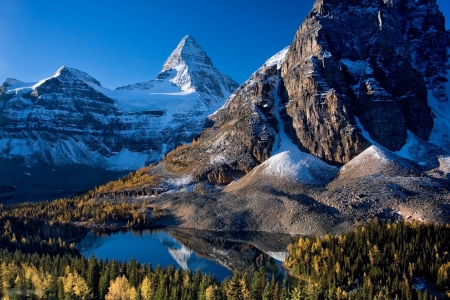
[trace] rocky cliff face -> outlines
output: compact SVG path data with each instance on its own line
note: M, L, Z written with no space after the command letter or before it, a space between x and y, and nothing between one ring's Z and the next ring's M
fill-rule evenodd
M100 86L100 83L86 73L74 69L63 67L52 77L32 85L15 80L7 80L3 87L2 99L0 103L1 141L1 156L26 157L28 162L41 161L53 162L57 164L64 162L69 163L92 163L91 159L88 154L89 149L105 156L121 151L121 144L118 136L114 133L116 118L119 113L114 101L94 89L90 84Z
M226 184L248 172L275 154L281 137L285 133L300 150L313 155L330 164L339 165L347 163L373 144L395 151L402 149L410 136L442 145L450 142L445 132L450 130L449 112L446 84L449 39L445 27L445 20L434 1L385 1L377 0L355 1L317 0L312 10L298 30L290 47L265 63L263 67L254 73L227 101L224 106L209 117L214 125L195 143L168 154L165 161L168 168L179 172L192 172L195 179L216 184Z
M374 141L392 151L398 150L406 143L407 129L427 141L434 124L428 103L427 81L441 71L445 71L447 41L443 18L434 1L342 1L324 0L316 2L312 11L297 32L282 68L282 76L285 88L284 99L287 104L287 126L292 126L297 139L311 153L330 162L345 163L365 149L369 143L360 135L350 129L358 124L358 119ZM444 36L440 41L436 36Z
M210 59L192 37L187 36L180 43L168 59L156 80L124 87L114 91L103 88L98 80L83 72L72 68L63 67L56 72L54 76L36 83L25 83L10 78L0 87L0 158L23 158L27 164L45 162L56 165L79 164L112 170L133 170L160 159L168 151L180 144L189 142L200 134L207 116L221 106L238 84L214 68Z

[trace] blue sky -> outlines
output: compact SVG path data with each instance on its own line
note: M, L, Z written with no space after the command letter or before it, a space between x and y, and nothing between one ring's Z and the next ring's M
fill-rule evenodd
M276 1L256 0L188 0L155 1L145 0L47 0L43 1L29 0L2 0L0 15L0 82L9 77L25 81L35 81L51 76L60 66L64 65L85 71L100 81L105 87L112 88L128 84L154 79L168 56L186 34L192 35L208 54L217 68L240 83L244 81L271 56L292 42L295 32L313 6L314 0L280 0ZM438 0L441 9L450 19L450 0Z

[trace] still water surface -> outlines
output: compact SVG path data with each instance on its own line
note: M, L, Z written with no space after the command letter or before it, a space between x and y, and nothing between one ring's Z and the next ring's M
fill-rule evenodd
M198 269L205 273L211 274L220 280L232 275L231 269L242 271L248 268L255 268L264 267L267 273L277 276L285 276L281 265L287 254L285 248L292 241L292 237L259 233L234 234L230 233L218 233L180 229L167 229L162 230L123 231L102 233L91 232L76 245L82 254L89 257L93 254L98 258L123 261L128 261L133 258L142 263L151 263L154 267L158 265L163 267L172 265L194 271Z

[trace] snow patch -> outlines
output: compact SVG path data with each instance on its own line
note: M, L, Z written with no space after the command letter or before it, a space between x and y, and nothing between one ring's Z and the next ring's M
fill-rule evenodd
M11 78L7 78L9 79L6 79L5 83L7 86L7 90L12 90L25 88L29 88L37 83L35 82L23 82L19 80Z
M221 155L211 156L210 160L210 164L212 165L219 164L223 164L227 162L227 160L225 156L220 154Z
M415 163L409 160L403 158L393 153L386 149L376 145L372 145L342 167L338 178L348 178L352 179L373 176L411 176L415 174L417 175L421 173L421 171Z
M288 256L289 256L289 252L274 252L268 251L267 254L268 255L274 259L281 262L285 262Z
M440 167L439 165L439 170L447 174L450 174L450 156L446 156L448 157L440 157L439 159Z
M355 116L355 120L359 129L361 130L363 137L367 140L373 145L375 145L381 147L380 145L373 140L370 136L369 132L366 131L360 121L358 117Z
M450 146L450 108L450 101L445 102L441 102L436 99L433 94L433 92L430 88L428 91L428 102L435 116L434 121L434 126L432 130L430 135L429 142L439 146L446 147ZM450 89L450 84L448 81L446 84L446 91L448 96ZM450 74L447 74L447 80L450 80Z
M191 184L194 180L192 176L190 175L182 177L179 178L171 179L170 179L167 181L168 183L173 185L178 188L185 187Z
M302 183L315 185L334 178L338 171L338 168L329 165L318 158L298 150L296 151L285 151L275 155L270 158L257 168L263 168L263 174L270 176L287 179L295 180Z
M277 65L277 69L280 69L282 64L284 61L286 55L290 47L288 46L286 47L274 55L270 58L264 63L264 67L269 68L270 68L275 65Z
M141 153L133 152L127 149L122 149L118 154L109 158L106 158L106 169L109 170L119 171L126 170L136 170L144 166L145 166L146 162L149 158L147 154Z
M413 161L422 166L431 165L436 159L436 154L440 155L444 152L436 146L417 137L413 132L407 131L407 137L406 144L398 151L394 152L395 154L407 159Z

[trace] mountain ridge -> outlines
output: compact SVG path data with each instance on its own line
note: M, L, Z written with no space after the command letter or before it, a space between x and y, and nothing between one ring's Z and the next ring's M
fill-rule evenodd
M216 84L209 88L199 88L194 85L186 87L179 85L175 79L183 76L191 81L191 73L199 71L186 68L170 69L165 72L173 77L154 80L152 87L138 90L123 89L111 90L104 88L99 81L83 71L64 66L58 69L53 76L34 83L24 83L18 80L9 79L0 87L0 158L10 160L21 159L25 165L34 166L41 164L60 166L80 165L119 172L135 170L160 160L166 152L181 144L190 142L200 134L208 115L221 105L238 84L215 68L208 57L208 68L200 69L204 78L214 78ZM194 56L192 64L198 59L202 59ZM189 41L196 42L190 36Z

